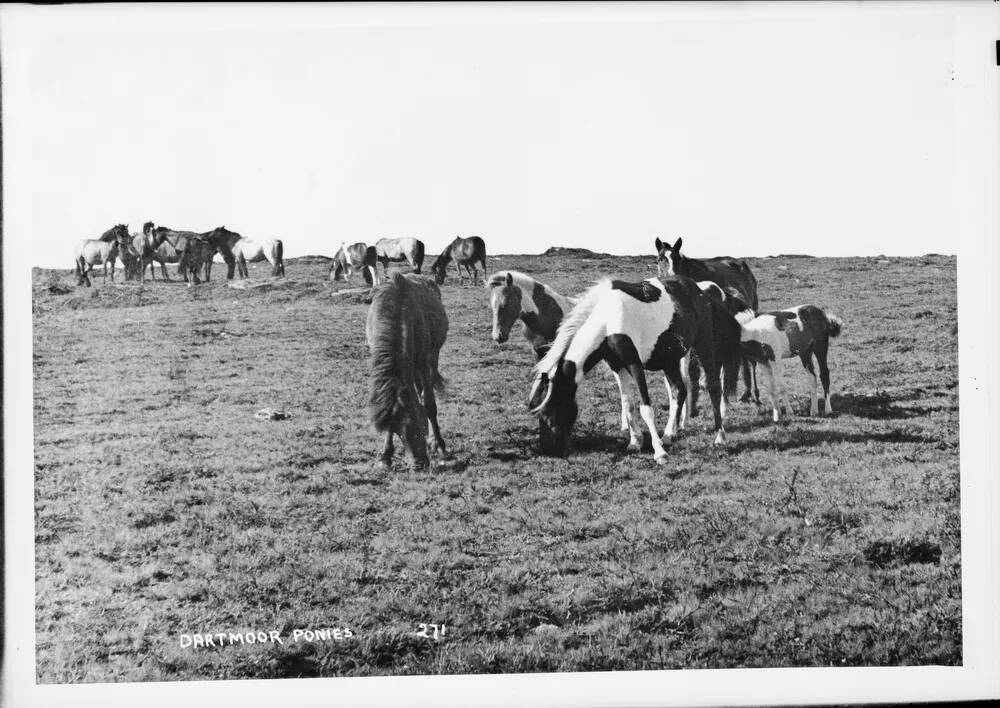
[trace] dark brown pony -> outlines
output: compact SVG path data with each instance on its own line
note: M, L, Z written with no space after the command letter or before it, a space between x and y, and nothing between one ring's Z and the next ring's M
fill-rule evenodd
M209 282L212 262L211 258L204 260L206 244L223 257L227 266L227 279L232 280L235 276L236 258L232 248L241 237L238 233L228 231L223 225L207 232L178 231L161 226L153 228L151 232L156 237L162 236L161 244L165 241L176 251L180 272L186 283L192 267L187 261L188 247L192 239L199 239L203 242L198 248L199 267L204 269L205 282ZM154 257L163 264L163 258Z
M484 278L486 271L486 249L484 240L476 235L468 238L456 237L435 261L431 267L438 285L443 284L445 280L449 263L455 261L460 284L463 278L461 268L464 267L474 286L478 281L478 270L475 265L481 262Z
M726 257L718 257L706 259L689 258L681 254L682 238L678 238L672 246L656 237L657 263L658 271L661 276L682 275L697 281L712 281L725 291L734 291L755 314L759 308L756 278L745 261ZM750 401L752 391L754 400L759 404L760 400L755 375L751 376L750 363L745 361L743 365L743 373L746 390L740 401Z
M392 435L399 435L410 454L414 468L426 468L429 464L427 444L444 454L448 454L438 426L435 390L443 392L444 382L438 370L439 352L446 338L448 321L437 286L427 277L397 272L383 285L375 289L366 323L366 335L371 354L371 384L369 406L371 419L377 432L385 435L380 461L383 466L391 467L394 448ZM433 435L428 437L428 421Z

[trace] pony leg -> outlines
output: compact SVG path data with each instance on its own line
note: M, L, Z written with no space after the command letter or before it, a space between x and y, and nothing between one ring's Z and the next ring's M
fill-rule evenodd
M434 390L432 386L428 386L424 392L424 405L431 430L432 435L428 437L428 445L431 449L441 453L443 455L448 455L447 450L438 425L436 399Z
M688 418L692 417L695 411L693 410L694 404L693 397L687 394L692 390L690 371L690 365L692 358L690 352L680 360L680 375L684 393L682 397L684 405L679 410L678 430L683 430L686 426Z
M721 383L722 367L713 356L710 361L702 361L702 366L709 395L713 407L714 429L716 433L713 444L719 445L725 442L726 436L723 424L725 413L725 405Z
M818 342L815 351L816 356L819 366L820 372L820 379L823 387L825 403L825 415L832 415L833 411L830 392L830 376L827 358L827 342L820 345Z
M382 452L380 453L379 460L379 464L386 469L390 469L392 466L392 460L394 452L393 434L391 430L385 432L385 434Z
M789 401L787 389L785 386L782 373L783 367L780 361L774 361L773 367L775 378L775 385L778 395L778 404L783 407L786 417L792 417L792 410Z
M809 415L814 417L818 415L817 386L818 382L815 370L812 361L812 350L807 350L800 353L800 359L805 369L810 375L812 387L810 401L810 410Z
M629 431L630 439L626 450L633 451L640 451L642 446L642 431L635 421L633 415L634 405L628 390L628 381L622 378L630 376L625 372L611 370L619 389L621 404L621 431Z
M777 396L775 374L774 368L770 362L762 362L761 365L766 374L768 387L768 393L770 397L772 405L772 417L774 422L778 422L780 415L778 406L779 404Z
M676 436L680 394L677 384L671 381L670 377L664 372L664 381L668 395L669 403L668 421L663 433L661 441L670 441Z
M641 401L640 408L640 414L649 431L654 452L654 460L659 464L665 464L667 460L667 454L657 432L653 407L651 406L645 374L641 364L636 363L629 366L630 373L635 380L638 387Z

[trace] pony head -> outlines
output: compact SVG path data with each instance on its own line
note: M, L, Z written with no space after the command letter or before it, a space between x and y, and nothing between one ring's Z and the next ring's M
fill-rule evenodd
M142 233L147 236L148 236L153 232L155 224L152 221L148 221L143 224Z
M679 237L673 245L667 243L662 241L658 238L655 239L655 245L657 252L657 268L659 276L671 276L681 273L680 264L682 257L680 253L683 239Z
M435 282L439 285L444 284L447 272L447 261L442 257L435 260L431 267L434 277Z
M127 224L119 224L115 226L113 230L115 238L115 243L119 248L127 247L131 240L131 236Z
M542 453L549 456L564 457L567 453L571 433L578 415L578 407L576 401L577 382L576 377L576 366L574 362L563 359L550 373L540 372L534 381L528 400L528 407L534 415L538 416L540 425L540 443Z
M497 274L486 285L491 290L490 303L493 315L492 339L500 345L508 340L511 328L521 314L522 306L522 290L514 284L512 274L508 272L504 274Z

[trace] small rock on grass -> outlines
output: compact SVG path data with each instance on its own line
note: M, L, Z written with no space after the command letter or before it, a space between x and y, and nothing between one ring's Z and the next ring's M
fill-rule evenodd
M284 420L290 418L291 414L286 411L275 409L269 408L264 408L256 412L254 416L257 420Z

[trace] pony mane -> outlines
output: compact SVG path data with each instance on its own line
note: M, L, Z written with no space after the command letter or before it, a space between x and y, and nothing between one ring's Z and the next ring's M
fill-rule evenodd
M556 337L547 353L533 368L534 374L548 373L561 361L569 347L575 335L589 317L601 297L610 290L611 278L603 278L583 293L568 315L564 318L558 329Z
M397 270L392 275L387 287L382 288L371 304L372 314L379 322L371 343L371 387L369 405L371 419L377 431L382 432L391 428L398 413L407 390L401 370L406 364L399 360L404 357L406 347L403 317L406 293L405 280Z

